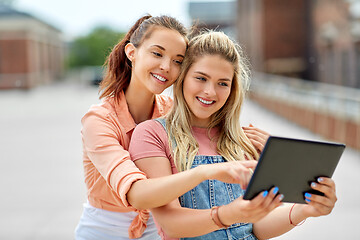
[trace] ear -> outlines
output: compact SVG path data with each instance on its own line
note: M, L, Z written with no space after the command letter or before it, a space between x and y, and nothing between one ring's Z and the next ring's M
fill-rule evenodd
M132 43L128 43L125 47L125 53L128 59L132 62L134 59L135 52L136 48Z

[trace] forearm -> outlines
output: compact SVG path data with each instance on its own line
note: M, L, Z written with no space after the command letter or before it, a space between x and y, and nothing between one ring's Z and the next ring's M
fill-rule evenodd
M168 208L166 206L155 209L152 209L152 212L159 225L160 225L165 233L169 237L175 238L188 237L193 237L202 235L218 230L219 228L213 221L211 217L210 209L197 209L181 208L182 207L175 208Z
M186 171L171 175L155 178L137 181L133 183L127 195L127 199L130 204L134 207L138 209L147 209L159 207L167 204L185 193L193 188L206 179L205 173L202 167L200 165L199 167Z
M291 219L294 225L290 224L289 216L290 210L293 205L288 203L283 206L276 208L265 217L258 222L254 223L253 227L253 231L256 236L259 240L264 239L268 239L279 236L289 231L295 227L295 225L306 219L306 216L303 215L301 211L302 205L300 204L296 204L291 213Z

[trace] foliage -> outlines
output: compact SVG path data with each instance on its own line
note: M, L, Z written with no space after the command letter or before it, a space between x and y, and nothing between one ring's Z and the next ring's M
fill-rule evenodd
M100 26L93 29L88 35L79 37L72 42L69 47L69 53L67 61L67 65L71 68L75 67L88 66L96 66L103 65L106 58L115 44L124 37L124 33L118 32L113 30L108 27L104 26Z
M4 5L9 6L13 6L15 2L14 0L0 0L0 6L1 4Z

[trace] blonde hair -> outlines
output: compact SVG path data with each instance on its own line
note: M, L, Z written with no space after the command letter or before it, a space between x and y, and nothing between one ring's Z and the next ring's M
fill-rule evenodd
M185 100L183 93L183 86L184 80L191 66L201 57L211 55L216 55L221 57L232 64L234 68L234 75L232 81L230 94L224 106L212 115L208 130L208 134L211 128L218 127L219 131L219 135L217 141L217 151L221 155L228 161L232 161L250 159L257 159L259 154L246 136L240 125L239 121L241 109L245 94L248 89L250 77L247 60L242 54L241 48L222 32L208 31L197 36L190 40L186 56L182 64L181 72L177 80L173 85L174 95L174 104L172 109L166 117L166 125L171 149L173 149L173 158L178 171L182 171L190 169L199 147L197 142L192 134L191 127L192 114Z

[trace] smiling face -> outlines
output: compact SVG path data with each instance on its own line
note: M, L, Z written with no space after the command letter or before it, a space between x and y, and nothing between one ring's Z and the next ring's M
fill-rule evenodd
M183 92L184 98L192 114L192 126L201 127L207 127L210 121L210 117L216 112L224 106L230 94L232 81L234 74L234 68L232 64L218 55L206 55L199 58L190 68L185 77L183 84Z
M138 48L137 48L130 44L125 50L128 57L132 63L132 69L131 84L134 84L138 90L144 90L152 94L159 94L164 91L167 87L171 86L178 76L180 71L181 64L185 55L186 47L186 42L183 36L176 31L162 27L154 27L149 37L144 40Z

